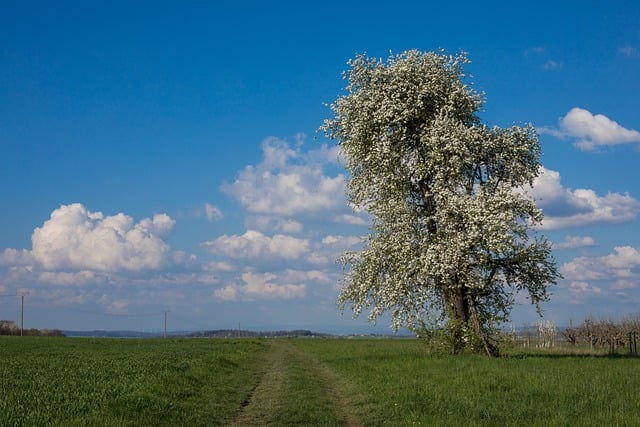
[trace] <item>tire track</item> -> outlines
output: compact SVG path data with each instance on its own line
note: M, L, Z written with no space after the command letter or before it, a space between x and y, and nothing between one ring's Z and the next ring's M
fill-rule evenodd
M296 425L300 424L315 425L329 425L355 427L361 426L350 411L348 400L342 392L340 377L324 363L285 340L274 340L269 342L270 348L264 362L266 367L265 372L243 405L232 425L241 426Z

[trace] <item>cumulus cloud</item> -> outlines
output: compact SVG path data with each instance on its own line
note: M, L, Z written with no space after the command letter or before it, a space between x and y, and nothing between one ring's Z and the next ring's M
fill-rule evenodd
M555 249L574 249L581 248L590 247L595 245L595 241L592 237L586 236L567 236L564 241L553 245Z
M575 107L568 112L565 116L559 119L558 128L553 128L543 127L537 130L541 133L546 133L564 139L569 138L574 140L577 147L585 151L592 151L601 146L608 146L640 142L640 132L632 129L627 129L616 122L601 114L593 114L589 111L581 108Z
M233 259L280 259L291 260L300 258L309 252L310 242L306 239L300 239L286 235L278 234L271 237L254 230L249 230L242 235L223 235L212 241L203 242L203 246L212 253L229 257Z
M562 265L559 270L568 282L571 291L574 296L579 293L583 295L591 293L605 293L620 296L630 289L640 288L640 249L630 246L620 246L614 248L614 252L604 256L582 256Z
M175 221L165 214L159 214L135 223L131 217L121 213L108 217L99 212L92 212L80 203L64 205L53 211L48 221L33 231L31 257L46 270L89 270L110 272L121 271L138 271L150 269L158 269L166 265L170 254L169 247L162 238L172 230Z
M83 270L85 271L71 272L49 271L43 271L38 274L38 282L64 286L79 286L87 284L106 283L110 280L106 274L98 272Z
M589 297L599 295L603 293L603 291L600 287L584 281L574 281L567 284L568 295L569 297L568 302L571 304L582 304Z
M345 176L341 172L329 177L324 170L337 164L337 150L323 145L318 150L303 151L301 140L294 149L285 141L275 138L269 138L262 143L263 161L256 166L246 166L238 175L234 182L224 184L220 189L239 201L249 213L260 215L273 215L281 217L293 217L297 215L315 215L333 213L330 217L339 219L338 213L345 211L346 201L344 194Z
M614 248L614 252L604 256L594 257L581 256L561 266L560 271L567 279L580 280L599 280L622 279L627 280L631 278L636 279L640 279L640 249L629 246L620 246Z
M635 219L640 211L640 201L627 194L609 193L604 196L600 196L590 189L580 189L572 190L563 186L559 172L542 167L540 176L536 180L530 193L536 200L545 215L541 228L546 230L576 227L599 223L622 223L629 222Z
M33 263L33 259L31 255L30 251L24 250L17 250L12 248L8 248L0 253L0 265L11 266L24 266L29 265Z
M630 271L640 266L640 251L639 249L629 246L614 247L615 253L610 254L602 258L603 261L606 266L617 271L619 276L623 275L626 277L631 276Z
M235 284L231 284L214 291L214 295L217 299L227 301L245 300L266 299L284 299L301 298L305 296L307 287L305 284L283 283L278 283L274 280L279 277L272 273L257 274L259 273L245 272L242 276L243 284L239 285Z
M205 263L202 267L204 271L213 272L215 273L220 272L232 272L236 269L234 265L228 262L210 261L212 262Z

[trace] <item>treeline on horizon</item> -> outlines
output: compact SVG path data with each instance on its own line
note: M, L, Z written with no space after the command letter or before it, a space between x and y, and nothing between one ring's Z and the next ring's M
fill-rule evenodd
M618 321L603 318L597 319L592 316L588 317L580 324L557 330L552 321L549 331L541 331L545 322L538 322L535 327L527 326L515 334L522 339L534 337L540 338L543 332L550 336L544 339L551 342L560 336L571 346L586 344L592 350L599 348L607 348L611 354L622 348L633 348L633 352L637 355L637 338L640 334L640 314L633 316L627 316ZM330 334L318 333L302 329L296 330L254 331L234 329L221 329L219 330L209 330L184 333L170 333L171 338L283 338L332 336ZM13 320L0 320L0 336L35 336L64 337L68 335L58 329L41 329L31 328L22 330ZM82 333L74 332L69 336L95 336L96 331ZM102 331L104 336L117 336L117 332ZM144 335L148 337L163 336L160 333Z
M31 328L22 330L15 322L8 320L0 320L0 335L18 336L22 335L27 336L39 336L60 337L64 337L65 335L61 330L55 329L39 329Z

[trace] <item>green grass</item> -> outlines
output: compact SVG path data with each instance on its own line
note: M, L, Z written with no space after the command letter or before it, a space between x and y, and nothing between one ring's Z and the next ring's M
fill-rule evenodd
M429 354L423 343L416 340L348 339L230 340L218 339L98 339L19 337L0 337L0 426L182 426L228 425L393 426L420 425L492 426L499 425L612 425L638 425L640 410L640 358L575 355L553 352L527 351L496 359L473 355L451 356Z
M238 340L170 340L68 339L61 338L1 337L0 345L0 426L78 425L125 426L225 425L230 422L262 373L261 359L266 354L267 346L260 341Z
M298 349L292 345L290 340L274 340L270 341L273 350L267 362L268 366L266 373L256 388L247 406L236 419L236 425L268 426L337 426L346 425L351 422L348 410L343 404L341 393L336 379L331 372L309 354Z
M621 357L591 357L546 353L489 359L478 355L448 356L428 355L423 344L415 340L344 340L335 345L310 340L295 342L298 347L313 354L335 371L347 383L356 417L366 425L451 425L462 426L485 425L550 425L611 426L638 425L640 421L640 360Z

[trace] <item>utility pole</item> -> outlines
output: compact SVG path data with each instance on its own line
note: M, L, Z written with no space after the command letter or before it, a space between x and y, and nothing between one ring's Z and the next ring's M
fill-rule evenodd
M23 336L24 328L24 297L30 293L28 292L18 292L16 295L21 297L21 336Z

